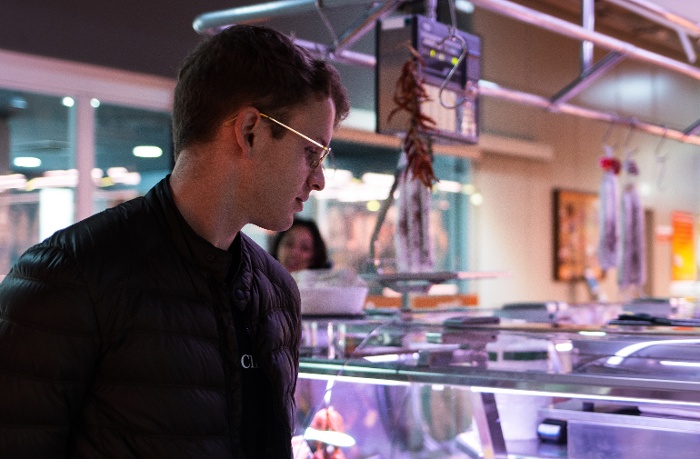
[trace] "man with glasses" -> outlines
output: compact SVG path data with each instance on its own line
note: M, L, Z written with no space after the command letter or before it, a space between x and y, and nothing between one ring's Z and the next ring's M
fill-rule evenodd
M287 229L313 190L322 190L326 182L321 164L328 154L331 135L350 108L337 71L327 63L314 59L283 35L262 26L233 26L203 41L182 63L174 96L173 115L174 169L144 196L98 214L57 233L25 253L0 285L0 449L7 458L290 458L301 327L298 289L286 270L240 230L249 223L277 232Z

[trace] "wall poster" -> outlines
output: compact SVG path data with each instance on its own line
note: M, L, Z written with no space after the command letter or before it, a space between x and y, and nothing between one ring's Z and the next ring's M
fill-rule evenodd
M599 199L597 193L557 189L553 191L554 243L553 278L558 281L575 281L593 277L599 279L603 277L603 271L598 263L597 252L599 237Z
M695 240L694 217L691 213L676 211L672 213L672 235L671 239L672 259L672 270L671 281L695 281L697 277L697 266L695 258Z

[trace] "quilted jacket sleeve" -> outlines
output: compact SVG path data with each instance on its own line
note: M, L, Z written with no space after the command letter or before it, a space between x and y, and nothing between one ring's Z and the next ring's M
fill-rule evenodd
M99 344L91 300L82 279L70 257L61 249L39 244L27 251L0 285L0 450L5 458L59 458L68 455L71 426L76 423L88 384L93 375Z

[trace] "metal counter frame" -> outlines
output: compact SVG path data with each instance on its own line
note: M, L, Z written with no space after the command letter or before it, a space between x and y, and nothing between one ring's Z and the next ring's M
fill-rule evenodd
M469 387L474 408L474 419L478 428L485 458L507 458L508 453L500 425L494 394L509 393L558 397L619 403L650 404L700 408L700 379L694 376L700 372L700 353L687 352L700 346L700 337L696 339L695 330L670 330L666 328L613 328L602 331L599 338L582 335L586 328L547 326L519 326L512 328L501 326L484 326L462 327L458 330L444 328L440 324L419 321L410 322L372 323L354 322L361 327L365 325L375 330L394 327L391 332L400 335L404 329L408 340L401 336L404 346L379 348L374 355L369 346L343 360L320 358L302 358L300 364L300 376L320 378L350 380L360 383L383 384L436 384ZM570 349L575 353L579 344L583 350L592 345L604 363L595 368L596 374L581 373L578 368L558 368L554 371L531 371L483 368L453 363L433 356L448 353L455 349L469 347L469 337L475 333L491 333L528 339L548 340L552 343L570 343ZM679 359L689 355L684 362L690 366L689 375L640 374L618 368L615 364L632 357L625 354L626 349L645 350L647 343L678 347ZM411 350L411 332L422 339L431 334L437 336L466 336L459 345L438 343ZM387 362L367 360L378 355L389 355L396 352L394 361ZM549 359L562 359L561 355L551 346ZM654 357L644 356L644 361L655 363ZM347 323L348 330L352 330L352 321Z

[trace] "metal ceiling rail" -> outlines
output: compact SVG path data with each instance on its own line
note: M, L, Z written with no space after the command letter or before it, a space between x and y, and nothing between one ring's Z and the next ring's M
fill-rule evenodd
M339 52L334 51L331 46L325 45L302 39L296 38L294 40L297 45L309 51L315 56L325 59L329 59L335 62L354 65L372 69L376 66L376 57L371 55L347 50L343 50Z
M300 39L294 40L300 45L336 62L358 64L364 67L374 67L375 59L352 51L347 49L374 27L377 20L391 14L404 0L386 0L382 2L377 2L373 0L280 0L264 3L238 7L217 11L207 12L197 16L193 22L193 29L202 35L211 35L230 25L261 22L271 18L294 14L321 12L322 10L346 6L366 5L368 7L363 17L342 34L338 42L331 45L323 45Z
M695 36L700 35L700 25L682 16L678 15L667 9L647 0L606 0L609 2L628 9L646 18L664 25L675 30L681 30Z
M675 31L690 63L695 62L697 58L693 45L687 35L695 37L700 36L700 25L646 0L606 0L609 2L626 9Z
M379 2L375 7L367 10L359 22L349 27L347 31L343 34L335 47L334 53L341 52L348 48L368 32L376 26L376 21L387 16L396 10L404 0L386 0L383 4Z
M196 17L193 23L193 28L200 34L211 34L233 24L238 24L260 22L272 18L292 14L316 12L321 9L340 7L350 5L371 5L376 2L370 0L281 0L237 7L204 13Z
M575 39L583 41L589 41L601 47L621 54L684 74L696 80L700 80L700 68L660 55L615 38L590 30L572 23L519 5L506 0L470 0L474 5L542 28Z
M536 11L504 0L470 0L477 6L578 40L590 42L613 51L613 56L628 56L683 74L700 81L700 69L637 47L633 45ZM506 88L482 79L479 83L479 94L548 110L606 122L627 125L650 134L700 146L700 137L694 135L699 129L698 122L681 131L631 118L565 103L566 97L561 93L553 100L540 96ZM194 30L202 34L211 34L233 24L256 22L281 15L315 11L319 8L367 4L372 2L353 0L284 0L206 13L197 17L193 23ZM373 68L376 64L376 57L344 49L336 52L334 44L329 46L295 38L296 43L316 56L339 62ZM363 20L356 33L347 32L347 44L368 31L368 20ZM392 12L392 7L376 7L367 17L383 16ZM398 7L402 1L387 0L387 4ZM581 90L585 74L576 84Z
M474 5L568 37L600 46L613 52L611 56L627 56L686 75L696 80L700 80L700 68L654 53L631 44L560 19L525 7L506 0L470 0ZM626 120L613 114L607 115L619 121L615 122L628 124L640 130L656 135L660 135L687 143L700 144L694 135L699 129L700 120L696 121L683 131L669 129L664 126L660 126L631 119ZM569 112L574 106L560 104L556 106L552 101L548 101L549 108L554 111ZM579 116L584 116L595 119L606 119L594 116L594 112L581 107L573 112L580 112ZM572 88L578 85L580 90L583 86L587 75L583 74L579 80ZM553 98L561 98L562 92ZM636 0L628 0L632 3Z
M549 99L555 104L563 103L575 97L588 87L605 72L610 69L623 59L621 53L611 52L596 63L584 69L580 76Z
M545 97L505 88L491 82L480 80L479 85L479 94L494 97L516 103L542 108L551 112L568 114L589 119L627 126L660 137L700 146L700 137L681 131L650 123L631 117L625 117L612 113L598 111L579 106L568 104L555 104Z

